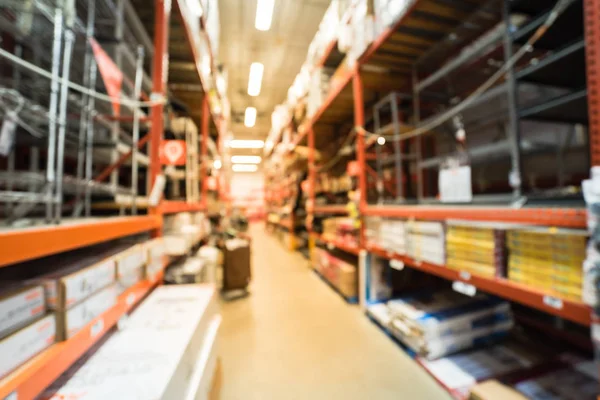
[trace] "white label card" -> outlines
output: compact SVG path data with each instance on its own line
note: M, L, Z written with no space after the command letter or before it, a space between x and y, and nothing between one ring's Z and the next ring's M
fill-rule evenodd
M459 293L472 297L477 293L477 291L476 287L470 284L459 281L454 281L452 285L453 290Z
M398 260L391 260L389 264L391 268L392 268L399 271L403 270L405 266L403 262Z
M439 171L438 182L441 202L464 203L468 203L472 201L471 166L459 166L454 168L442 169Z
M546 305L559 310L563 308L563 301L559 298L547 295L543 297L543 303Z
M103 319L99 319L91 328L90 331L90 336L93 338L97 336L97 335L101 333L104 327Z

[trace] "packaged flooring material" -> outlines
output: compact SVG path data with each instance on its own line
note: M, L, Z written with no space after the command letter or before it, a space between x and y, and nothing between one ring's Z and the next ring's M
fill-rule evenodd
M598 393L598 372L597 365L593 362L587 362L577 364L572 366L547 373L541 376L523 381L513 386L516 390L524 395L529 399L534 400L559 399L564 400L596 400Z
M150 280L155 280L158 274L164 269L164 265L166 254L166 248L164 242L162 238L157 238L144 243L147 258L144 273L144 278Z
M115 256L117 272L117 279L122 291L142 280L144 276L144 270L147 260L146 248L142 245L135 245Z
M0 379L51 345L55 342L56 326L55 318L54 314L48 314L25 327L0 340Z
M15 284L13 285L0 286L0 339L4 337L34 320L42 316L46 311L44 289L42 285L35 285L31 286Z
M541 349L533 349L526 344L508 340L508 341L480 349L468 351L444 357L433 361L419 360L420 364L446 388L452 391L457 390L465 392L472 388L478 382L526 370L537 365L543 364L548 358Z
M95 318L111 308L116 304L119 291L117 283L103 289L72 307L67 310L60 310L56 312L57 326L57 336L58 340L66 340L74 335L83 328Z
M378 244L386 250L399 254L407 254L407 235L405 221L401 220L385 219L387 220L382 220L379 229L379 238L380 242Z
M215 318L218 314L218 305L214 287L210 285L170 285L157 288L132 314L123 329L117 332L81 359L46 390L41 397L50 400L77 398L81 400L129 399L150 400L189 399L188 394L194 394L191 385L197 383L196 365L203 365L199 358L209 352L207 362L214 359L210 351L205 351L205 344L216 339Z
M418 261L424 261L439 265L445 265L446 258L445 245L445 237L444 224L440 222L411 221L406 223L407 235L407 254L412 258Z

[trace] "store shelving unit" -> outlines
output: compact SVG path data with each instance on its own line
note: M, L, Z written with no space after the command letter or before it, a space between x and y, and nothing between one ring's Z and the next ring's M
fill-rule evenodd
M4 196L0 200L12 210L25 207L47 217L29 221L27 226L8 226L0 228L0 267L15 268L19 263L143 233L158 237L162 235L163 215L185 212L207 211L208 186L203 183L208 177L210 127L220 143L225 139L229 116L222 113L227 99L214 90L209 94L216 69L204 18L195 20L184 1L155 0L149 7L146 1L128 0L78 0L74 26L63 25L61 2L35 1L33 13L44 24L33 28L35 32L53 26L55 44L66 43L61 51L32 48L33 60L43 66L59 65L62 58L67 59L62 74L55 68L57 75L100 91L94 77L85 74L95 63L85 39L97 36L100 43L103 39L108 52L124 75L123 92L127 97L140 100L179 98L193 112L189 113L199 127L198 149L200 166L196 181L203 195L195 201L163 200L151 205L147 197L161 173L173 181L185 179L179 172L163 171L159 153L161 141L165 138L165 103L160 101L143 110L128 110L123 106L121 116L112 116L109 102L100 107L85 96L81 98L63 88L64 94L49 89L33 97L49 94L53 99L43 111L28 99L25 103L31 112L25 118L41 130L49 130L59 142L52 145L56 154L48 171L54 171L48 191L39 191L47 182L46 172L37 169L41 162L39 146L31 146L32 168L17 177L14 152L9 155L8 168L0 177ZM140 282L120 295L116 304L68 340L56 343L0 381L0 398L32 399L37 396L100 340L162 281L162 272L154 279ZM62 146L61 135L69 136L69 132L52 132L53 123L43 114L48 111L66 119L67 112L82 116L73 127L80 150ZM194 76L169 84L168 78L178 77L177 62L169 67L169 57L187 57L193 61L201 58L208 59L209 72L195 61ZM15 1L6 1L0 8L0 29L22 41L29 37L2 14L27 6ZM107 131L114 140L108 150L86 136L95 126ZM130 196L117 208L122 216L114 216L113 199L105 203L90 200L96 194ZM118 186L125 168L131 171L133 183L146 176L146 192L138 192L135 183L128 187ZM55 180L54 176L61 176L63 159L76 160L78 176ZM79 52L71 58L68 51L72 35L84 40L74 51L85 49L85 65L79 61ZM29 79L16 72L11 83L19 90L30 84L41 85L37 78ZM85 22L76 18L81 12L89 17ZM73 201L63 201L63 196L77 196ZM102 167L93 175L92 165ZM63 218L68 211L76 218ZM173 25L175 35L170 39L170 29ZM71 61L71 78L65 72L69 67ZM164 267L173 261L165 257ZM60 104L66 112L57 113ZM35 45L37 38L24 45ZM205 47L197 45L203 37ZM23 50L17 45L15 55ZM135 55L146 53L146 59Z

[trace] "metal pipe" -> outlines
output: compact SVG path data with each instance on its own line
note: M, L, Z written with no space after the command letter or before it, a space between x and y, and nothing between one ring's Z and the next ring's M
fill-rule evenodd
M93 151L94 129L94 116L91 111L88 115L87 125L86 146L85 175L86 184L84 210L85 208L85 214L88 218L91 214L91 192L92 184L93 162ZM95 88L97 76L97 67L96 63L92 63L90 73L90 85ZM92 111L95 106L95 97L90 97L89 107Z
M417 201L420 202L424 196L423 191L424 187L423 176L423 172L421 167L422 151L422 137L417 137L415 143L415 148L416 166L415 171L417 183ZM416 65L412 72L413 100L413 125L418 127L420 120L420 91L418 83L418 71Z
M132 178L131 176L132 184L131 190L132 202L132 214L137 215L137 206L136 202L138 191L138 153L139 135L140 115L140 111L139 107L135 107L134 112L133 126L132 163L131 168ZM137 58L136 73L134 91L134 99L139 99L141 95L143 70L144 56L144 46L138 46L137 53Z
M391 109L393 125L393 134L394 142L393 144L395 156L395 161L394 165L395 169L396 187L396 201L404 199L404 191L402 175L402 151L399 138L400 136L400 126L398 100L395 95L391 99ZM410 175L409 177L406 179L410 179Z
M115 23L116 21L114 32L115 39L117 43L121 43L123 39L124 5L124 0L117 0L117 3L115 17ZM119 139L119 133L121 128L119 119L112 122L111 139L115 144ZM122 46L115 46L114 60L117 67L122 71ZM110 183L114 190L117 189L119 182L119 169L117 168L110 174ZM115 147L111 153L111 163L114 164L118 160L119 156L118 150ZM119 113L114 114L118 117Z
M47 159L46 174L47 184L45 193L46 195L46 222L50 223L52 219L52 206L54 202L54 189L56 177L55 172L56 142L56 122L54 119L57 114L59 90L59 82L61 51L62 46L63 24L63 15L61 7L56 7L54 21L53 44L51 93L48 113L50 117L49 123L48 140Z
M55 214L54 218L56 223L59 223L62 216L63 192L64 151L67 120L68 90L67 82L69 81L72 50L75 39L74 32L70 29L65 30L65 46L63 56L63 64L62 77L64 80L61 87L59 115L59 125L57 151L57 174L56 195Z
M377 202L380 204L384 201L383 192L383 186L380 182L380 180L383 181L382 173L383 174L382 168L381 155L381 145L375 142L376 162L376 171L377 169L376 178L376 188L378 196ZM374 118L375 132L379 132L381 128L380 117L379 113L381 108L384 104L380 101L375 105L374 110ZM383 100L387 100L388 96L387 97Z

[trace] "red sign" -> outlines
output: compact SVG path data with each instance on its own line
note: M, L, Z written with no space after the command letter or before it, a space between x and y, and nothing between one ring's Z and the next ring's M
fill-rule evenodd
M90 43L101 75L108 94L113 100L112 105L114 114L119 116L120 110L120 105L119 101L123 78L123 74L119 68L102 48L95 39L90 38Z
M360 172L360 168L358 162L356 161L350 161L347 165L347 174L350 176L358 176Z
M162 165L186 165L186 142L183 140L163 140L160 145L159 153L160 161Z

